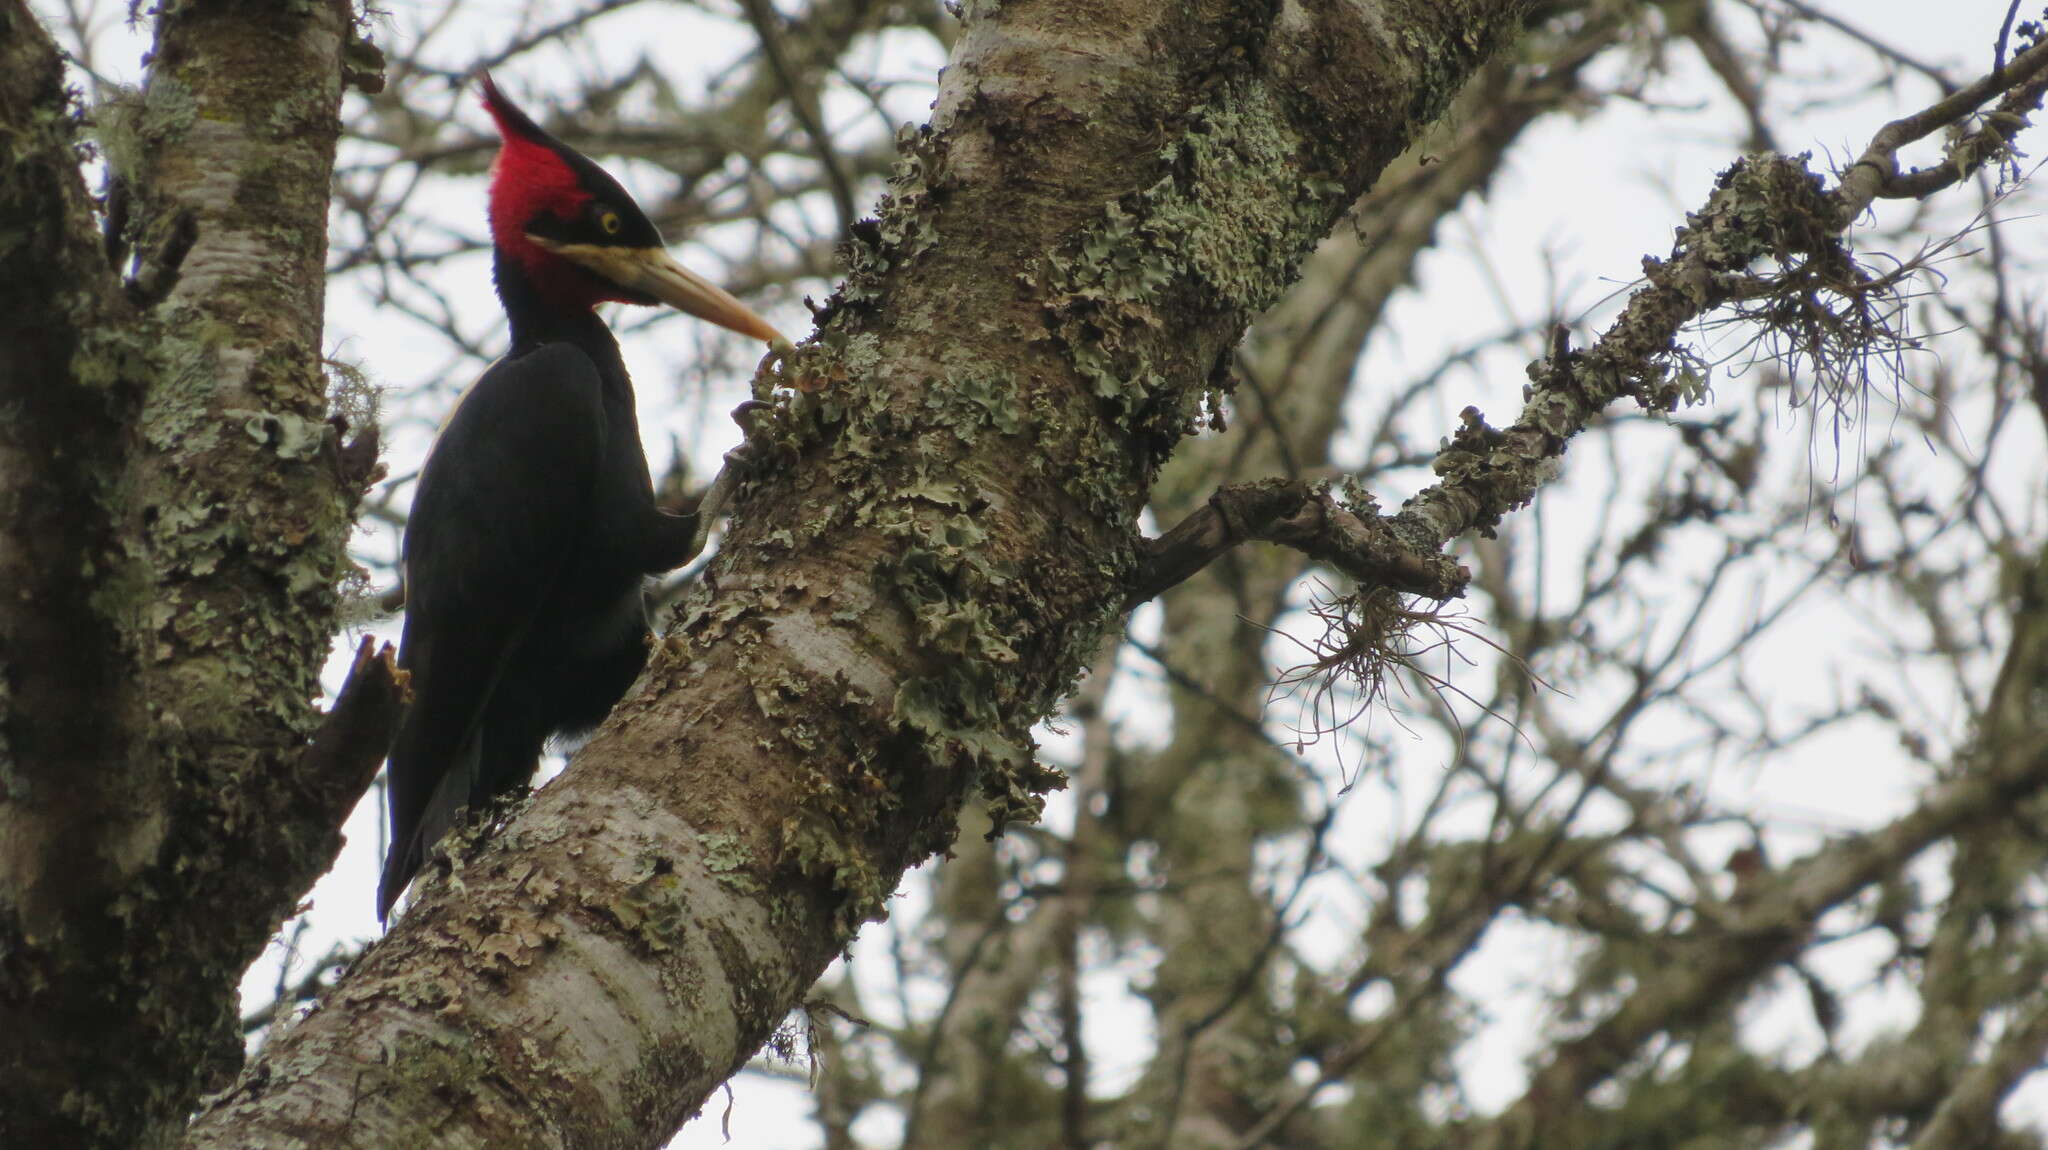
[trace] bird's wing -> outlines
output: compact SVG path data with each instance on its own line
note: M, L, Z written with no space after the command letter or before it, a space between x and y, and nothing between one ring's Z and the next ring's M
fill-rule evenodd
M429 846L426 829L445 830L472 788L442 785L452 771L474 770L476 729L504 664L565 567L588 527L606 432L600 375L587 355L571 344L555 343L493 365L464 396L440 433L424 465L405 533L404 556L407 610L399 662L410 673L413 698L389 757L387 791L391 837L379 893L380 920L422 863Z

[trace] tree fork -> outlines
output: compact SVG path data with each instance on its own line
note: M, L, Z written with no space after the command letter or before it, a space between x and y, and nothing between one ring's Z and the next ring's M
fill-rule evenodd
M997 819L1030 817L1055 777L1032 763L1027 731L1068 689L1120 608L1137 561L1136 508L1251 317L1272 302L1341 212L1523 22L1525 2L1289 8L1214 3L1185 9L1028 3L970 8L929 131L911 137L878 221L855 230L851 275L823 310L819 332L785 367L797 382L832 384L762 431L786 460L742 494L731 537L647 676L565 774L491 836L448 842L412 910L310 1017L274 1040L242 1082L199 1119L192 1142L203 1147L292 1138L307 1146L434 1137L477 1144L657 1145L751 1054L863 921L880 915L906 867L946 847L969 786L978 782Z

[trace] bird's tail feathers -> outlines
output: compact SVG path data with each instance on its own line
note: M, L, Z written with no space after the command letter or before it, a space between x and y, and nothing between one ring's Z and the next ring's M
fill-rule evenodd
M428 850L461 820L479 778L482 741L482 730L473 726L453 755L449 770L442 774L427 802L410 818L401 818L396 806L392 807L391 845L380 880L377 905L380 924L388 921L393 906L424 864ZM393 750L393 761L398 760L405 747Z

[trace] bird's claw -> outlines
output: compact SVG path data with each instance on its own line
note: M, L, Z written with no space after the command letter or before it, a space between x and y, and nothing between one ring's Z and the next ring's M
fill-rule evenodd
M769 349L758 363L752 382L752 390L755 401L765 401L773 392L779 381L781 373L777 370L789 362L795 351L795 347L787 338L778 335L769 345Z
M736 406L731 413L734 420L742 429L743 437L741 443L727 452L724 457L727 466L741 472L750 468L760 457L761 451L756 442L757 421L764 412L772 411L774 404L759 400L749 399Z

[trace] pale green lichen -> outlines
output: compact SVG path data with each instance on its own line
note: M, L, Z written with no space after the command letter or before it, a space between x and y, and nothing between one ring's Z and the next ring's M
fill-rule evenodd
M604 909L617 923L651 951L659 953L676 949L683 944L689 919L681 880L666 860L652 860L645 876L629 884L617 895L604 904Z
M915 365L924 382L907 397L885 331L930 331L932 316L882 315L876 307L937 236L944 152L933 137L911 134L879 218L856 227L846 252L850 275L820 312L820 335L790 357L787 373L822 390L780 412L759 441L777 454L829 467L832 499L811 501L773 529L795 564L852 526L877 532L887 542L869 570L880 601L830 610L852 646L899 658L900 640L868 629L909 627L914 667L887 700L846 700L841 727L860 736L833 747L794 723L791 687L766 665L752 669L756 710L785 723L768 738L807 764L796 811L780 827L780 862L827 884L841 896L834 923L843 933L882 913L894 883L869 855L869 842L908 795L959 792L904 770L950 769L979 785L995 825L1034 817L1061 775L1035 761L1029 730L1089 662L1120 601L1082 589L1122 587L1137 558L1128 538L1089 531L1087 559L1024 574L1001 530L1019 484L1064 490L1087 522L1126 523L1150 466L1213 405L1224 338L1194 354L1164 332L1192 312L1231 332L1278 296L1292 268L1326 227L1343 190L1305 167L1304 152L1267 92L1248 77L1225 81L1152 159L1157 176L1141 190L1104 206L1100 218L1023 285L1041 296L1057 343L1110 413L1041 388L1010 365L955 342L936 365ZM987 450L988 436L1014 438L1023 475L977 475L962 463ZM753 627L730 625L746 610L725 605L727 624L697 613L685 625L696 644L743 639ZM913 849L927 853L951 841L951 818L913 828ZM815 689L802 697L813 708L832 695ZM769 610L765 593L735 597ZM1091 594L1078 613L1074 593Z
M1321 235L1345 189L1323 173L1303 170L1303 149L1266 86L1248 77L1223 82L1210 102L1193 111L1183 132L1154 157L1163 173L1150 187L1105 206L1101 220L1082 234L1070 250L1050 256L1044 280L1048 307L1074 366L1099 397L1114 404L1156 460L1195 424L1209 401L1209 389L1185 379L1184 349L1164 337L1166 309L1215 316L1220 328L1234 331L1277 299L1303 257Z
M750 894L757 893L762 887L750 872L753 862L751 854L737 836L729 833L714 833L699 837L698 841L706 868L721 884L737 891Z
M895 887L894 873L880 866L870 850L883 820L900 805L891 792L900 782L878 766L878 755L863 751L839 760L813 760L801 779L797 808L780 824L780 863L811 879L823 882L839 896L830 922L837 938L850 940L862 922L886 918L886 904Z
M157 144L181 136L195 123L199 115L198 102L193 92L174 74L157 71L143 95L144 105L135 131L145 140Z
M967 350L956 345L947 349L943 378L924 393L922 403L929 421L948 427L964 444L973 445L984 428L1004 436L1016 436L1025 429L1026 413L1017 402L1019 390L1015 379L974 359Z

